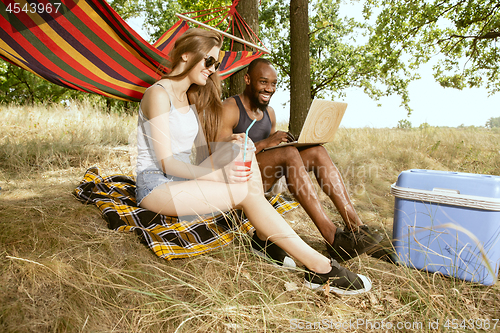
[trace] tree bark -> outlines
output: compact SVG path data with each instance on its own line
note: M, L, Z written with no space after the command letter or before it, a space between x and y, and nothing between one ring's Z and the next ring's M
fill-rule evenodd
M257 35L259 30L258 15L258 0L241 0L236 7L236 9L243 19ZM229 88L227 97L236 95L240 93L245 89L244 76L246 73L246 69L243 69L230 76L229 81ZM246 40L250 40L250 38L240 25L244 33L243 37L235 25L235 30L234 32L235 36L242 38ZM240 51L244 50L243 44L235 42L234 43L233 51ZM253 49L247 46L246 49L248 51L254 51Z
M305 120L309 108L311 103L311 84L310 73L309 50L308 0L291 0L290 5L290 113L289 130L296 138L299 135Z

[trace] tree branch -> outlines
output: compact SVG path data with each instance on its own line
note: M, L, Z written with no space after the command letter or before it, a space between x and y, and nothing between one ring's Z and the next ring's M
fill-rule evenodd
M330 27L334 26L334 24L329 24L329 25L319 28L313 31L308 34L309 38L312 34L313 35L319 31L327 28Z
M320 82L313 88L311 90L311 98L314 99L314 98L318 92L319 91L335 79L336 77L345 75L347 72L348 71L344 71L344 73L340 75L337 74L342 70L344 70L344 67L343 67L341 68L340 68L328 78L326 78Z
M272 65L279 67L286 75L290 76L290 70L289 72L286 68L286 66L285 66L280 63L277 62Z
M443 16L465 2L467 1L465 0L461 0L452 6L443 8L443 10L433 17L429 19L425 20L425 22L418 24L405 35L405 39L409 39L411 35L412 36L416 36L417 32L422 28L427 25L438 20L438 18ZM436 10L440 9L440 7L447 3L446 1L442 1L434 6ZM426 8L427 4L423 6Z
M491 31L481 36L477 36L471 35L467 36L459 35L453 34L455 35L450 35L450 37L446 39L441 40L441 41L448 40L452 38L469 39L474 39L478 40L483 39L494 39L500 37L500 31Z

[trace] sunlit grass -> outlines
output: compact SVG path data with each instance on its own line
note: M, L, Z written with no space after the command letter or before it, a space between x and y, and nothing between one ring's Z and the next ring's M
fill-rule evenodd
M120 147L128 145L129 135L136 127L136 117L124 114L112 114L104 113L88 104L74 104L70 109L59 106L46 107L40 106L0 106L0 113L2 117L2 130L0 140L0 167L3 172L23 174L38 170L47 171L98 163L102 161L108 162Z
M280 270L262 261L249 251L248 238L241 234L234 243L220 250L189 259L167 261L158 258L138 240L135 234L125 234L110 230L96 207L82 205L70 195L89 166L98 165L104 174L130 173L134 167L130 160L128 141L137 124L134 116L106 113L85 104L72 109L39 107L0 107L2 119L0 135L0 246L0 331L13 332L294 332L293 321L337 323L361 320L375 322L422 322L426 332L430 321L440 320L441 329L445 319L499 318L499 284L487 287L389 264L363 255L344 264L353 270L369 276L374 283L372 292L355 297L338 297L302 288L302 273ZM378 225L391 236L394 199L389 193L389 187L403 169L418 168L500 174L500 135L489 130L441 128L431 128L419 130L373 129L339 129L335 141L326 146L342 174L359 214L366 223ZM303 210L299 209L285 216L294 229L319 251L326 252L321 237ZM334 222L342 220L330 201L321 195L323 205ZM368 332L367 326L359 326L357 332Z

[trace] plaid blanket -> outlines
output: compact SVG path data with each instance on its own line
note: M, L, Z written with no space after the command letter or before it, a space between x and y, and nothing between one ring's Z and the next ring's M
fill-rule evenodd
M253 227L241 211L235 210L204 219L195 218L191 221L181 220L176 217L161 215L137 206L135 198L135 181L133 176L120 174L103 177L99 175L99 170L96 166L87 170L82 181L73 193L83 204L95 204L100 210L107 222L110 229L126 232L135 232L146 245L158 256L165 259L184 258L201 254L227 245L235 238L238 232L242 233L250 231ZM298 203L281 195L276 195L268 199L277 211L282 215L298 207Z

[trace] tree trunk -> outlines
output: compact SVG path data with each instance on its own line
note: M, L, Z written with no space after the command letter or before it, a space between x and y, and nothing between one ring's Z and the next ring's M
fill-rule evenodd
M308 0L291 0L290 5L290 113L289 130L296 138L299 135L305 120L309 108L311 103L311 86L310 73L309 50L309 45L308 4Z
M258 17L258 0L241 0L236 7L236 9L243 19L257 35L259 30ZM245 89L244 76L246 72L246 69L243 69L230 76L229 81L229 92L227 97L233 96L240 93ZM243 38L240 33L235 24L235 30L234 32L235 36L242 38L248 41L250 40L250 38L245 31ZM234 43L233 51L241 51L244 49L243 44L235 42ZM246 51L252 51L254 50L246 45ZM240 23L240 27L243 28Z

